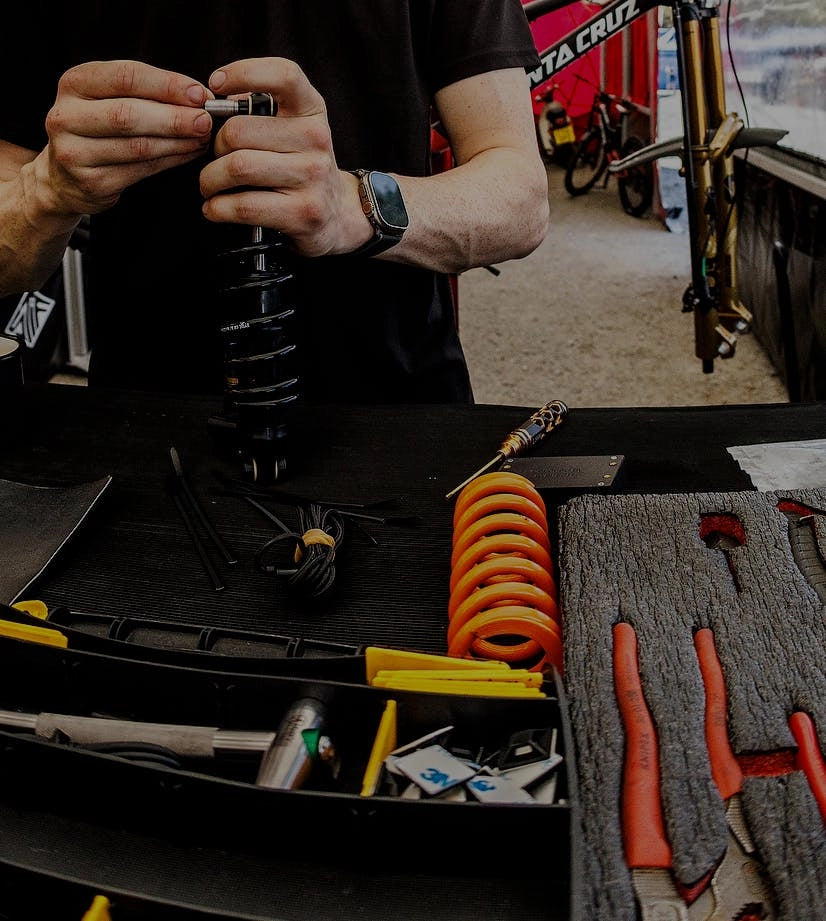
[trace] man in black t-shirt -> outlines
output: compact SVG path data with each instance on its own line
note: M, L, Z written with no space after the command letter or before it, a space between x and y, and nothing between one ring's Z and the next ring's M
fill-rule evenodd
M0 107L0 297L36 289L58 266L67 242L84 215L91 215L86 267L91 354L90 384L153 390L219 393L224 388L227 311L243 325L260 306L259 293L229 308L223 291L255 278L256 263L222 266L220 252L251 242L257 227L285 282L272 285L266 296L296 310L284 347L300 340L297 371L308 399L365 402L472 401L469 377L458 335L449 279L470 268L526 256L544 239L548 225L547 180L535 139L527 71L539 62L519 0L339 0L335 3L249 0L242 5L199 1L132 4L128 17L102 0L54 4L31 0L5 19L0 39L0 70L6 87L21 87L13 103ZM251 92L275 98L276 117L227 117L207 101ZM455 167L433 175L429 133L433 112L450 140Z

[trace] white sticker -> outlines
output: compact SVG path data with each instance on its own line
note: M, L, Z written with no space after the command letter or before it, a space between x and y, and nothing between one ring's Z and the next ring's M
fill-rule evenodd
M23 341L28 348L34 348L54 308L56 301L39 291L25 292L21 297L4 330L6 334Z
M479 773L466 783L466 786L477 799L482 802L510 803L535 802L534 798L522 788L509 780L506 776Z
M395 767L427 793L431 795L437 794L469 779L474 776L474 770L452 755L440 745L433 745L395 759Z

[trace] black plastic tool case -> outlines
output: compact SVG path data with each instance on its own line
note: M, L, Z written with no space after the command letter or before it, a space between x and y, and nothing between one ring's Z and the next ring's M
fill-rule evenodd
M18 876L31 876L29 894L57 921L79 918L95 892L107 894L117 908L116 918L168 918L353 919L567 919L572 803L569 725L559 686L545 699L506 699L385 691L363 684L175 667L0 638L0 707L28 712L57 712L234 729L274 730L291 701L303 696L321 697L329 708L328 731L341 757L338 778L314 774L304 788L290 792L254 786L256 764L240 763L222 777L188 765L179 768L144 764L106 753L84 750L15 730L0 732L0 813L7 842L3 873L14 876L14 892L27 892ZM398 705L398 745L450 724L458 737L488 748L502 745L513 731L557 728L556 750L563 755L555 804L499 805L360 796L362 777L387 698L393 696Z

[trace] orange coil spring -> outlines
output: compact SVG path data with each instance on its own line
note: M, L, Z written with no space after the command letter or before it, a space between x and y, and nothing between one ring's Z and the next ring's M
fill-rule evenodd
M505 472L495 472L478 476L459 493L454 511L447 641L449 656L500 660L536 671L548 671L552 665L562 672L562 632L557 587L552 572L546 508L535 486L522 475Z

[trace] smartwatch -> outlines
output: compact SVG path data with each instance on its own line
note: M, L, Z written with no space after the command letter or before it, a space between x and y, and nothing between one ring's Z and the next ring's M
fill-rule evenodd
M362 210L375 231L373 237L354 251L351 255L370 256L383 252L395 245L401 240L409 222L407 212L399 185L393 177L385 173L371 170L358 169L352 172L358 179L359 194Z

